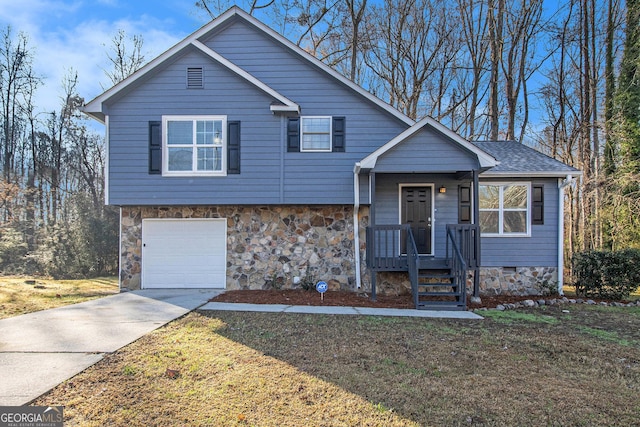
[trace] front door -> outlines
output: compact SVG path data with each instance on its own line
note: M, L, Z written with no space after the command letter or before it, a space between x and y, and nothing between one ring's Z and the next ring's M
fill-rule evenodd
M410 225L413 235L415 239L418 253L428 255L432 254L432 187L426 186L403 186L401 189L401 223ZM404 239L402 243L402 253L406 253Z

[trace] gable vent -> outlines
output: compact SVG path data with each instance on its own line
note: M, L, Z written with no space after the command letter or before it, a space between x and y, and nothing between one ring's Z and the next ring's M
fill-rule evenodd
M188 67L187 70L187 88L203 88L203 67Z

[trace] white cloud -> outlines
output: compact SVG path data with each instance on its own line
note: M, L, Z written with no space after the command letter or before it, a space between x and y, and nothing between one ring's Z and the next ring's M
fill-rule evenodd
M77 71L79 80L78 93L88 101L103 92L101 85L108 87L110 83L103 70L109 67L106 54L112 39L119 29L125 30L128 36L140 34L144 40L143 51L146 59L150 60L179 41L185 34L172 34L162 28L175 28L175 23L170 19L164 20L144 15L109 20L109 15L113 17L113 8L117 6L117 0L100 0L99 5L87 6L105 9L104 18L90 16L81 7L83 3L78 1L72 2L37 0L0 0L0 24L3 28L7 25L11 26L15 35L20 31L28 34L29 44L34 53L33 64L36 73L43 77L43 83L36 95L36 107L42 111L52 111L59 108L62 92L61 83L66 74L71 70Z

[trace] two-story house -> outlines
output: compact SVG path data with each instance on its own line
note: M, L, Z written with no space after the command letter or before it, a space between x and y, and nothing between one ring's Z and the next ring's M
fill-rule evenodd
M291 287L305 279L324 280L333 288L392 292L415 291L417 301L441 292L437 299L463 306L465 283L472 284L474 293L536 293L542 283L562 283L563 188L579 171L516 142L471 143L429 117L416 122L336 72L236 6L204 26L86 105L83 111L105 125L107 134L106 203L121 207L120 288L193 288L260 289L278 282Z

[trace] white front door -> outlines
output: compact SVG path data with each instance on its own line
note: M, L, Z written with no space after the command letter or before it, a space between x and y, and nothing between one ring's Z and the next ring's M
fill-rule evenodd
M226 288L226 244L227 224L226 219L142 219L142 288Z

